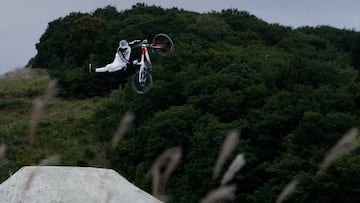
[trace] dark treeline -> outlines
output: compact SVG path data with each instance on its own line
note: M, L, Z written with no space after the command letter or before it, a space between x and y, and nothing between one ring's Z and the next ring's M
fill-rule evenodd
M120 11L111 6L95 10L91 13L73 13L51 22L36 47L39 53L28 64L33 67L47 69L51 77L58 79L61 89L60 96L67 98L89 98L108 95L118 89L119 98L99 104L98 109L88 122L92 133L98 141L108 143L124 112L131 111L136 115L134 128L123 138L114 151L107 150L107 158L111 161L109 166L140 187L151 193L151 180L144 178L156 157L166 149L177 146L183 147L182 161L170 178L166 190L173 202L196 202L219 185L219 179L212 180L212 171L221 145L226 135L233 129L240 129L241 138L232 158L238 153L245 154L246 164L237 174L233 181L237 186L235 202L273 202L286 184L295 178L300 180L297 190L289 197L288 202L360 202L360 158L358 149L336 161L322 178L314 177L320 162L338 139L350 129L359 125L360 83L358 72L360 68L360 34L354 30L338 29L328 26L292 28L276 24L270 24L245 11L227 10L200 14L175 8L169 9L138 4L131 9ZM99 66L111 62L120 39L131 40L145 38L151 39L156 33L165 33L172 37L175 45L175 54L165 59L152 54L154 87L147 95L138 95L132 92L129 81L131 70L114 73L87 74L87 63Z

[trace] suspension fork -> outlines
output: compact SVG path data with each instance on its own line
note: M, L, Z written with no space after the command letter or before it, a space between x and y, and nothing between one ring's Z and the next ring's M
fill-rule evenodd
M148 52L148 51L145 45L142 45L141 50L141 60L140 64L141 62L139 73L139 84L144 83L146 78L144 77L145 75L143 74L145 74L144 70L147 69L148 69L146 62L145 64L145 59L149 64L150 66L151 64L150 58Z
M150 67L148 66L151 66L151 62L148 50L149 49L145 48L145 57L147 64L145 64L146 68L149 69Z

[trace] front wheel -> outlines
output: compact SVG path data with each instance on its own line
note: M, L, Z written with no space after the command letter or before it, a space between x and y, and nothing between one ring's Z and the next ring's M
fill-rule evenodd
M156 47L160 47L158 48L154 48L156 53L160 55L161 56L167 56L172 54L174 50L174 45L172 40L168 35L161 33L154 36L152 44Z
M134 91L139 94L143 94L147 92L151 89L153 81L151 74L147 71L143 71L142 76L143 77L141 77L143 81L141 83L139 80L139 71L137 71L133 76L131 81L131 85L133 90Z

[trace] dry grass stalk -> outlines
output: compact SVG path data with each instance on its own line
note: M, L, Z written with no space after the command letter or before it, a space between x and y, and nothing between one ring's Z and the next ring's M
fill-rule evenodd
M292 181L286 185L282 191L279 195L276 200L276 203L280 203L284 201L289 195L295 191L297 186L299 182L298 180L294 180Z
M238 144L239 140L239 131L235 130L228 134L222 146L215 165L213 173L213 179L218 178L221 172L223 166L226 160L231 153L234 149L237 144Z
M173 147L175 148L168 149L161 154L155 161L151 167L149 172L152 177L152 183L153 195L156 197L164 197L163 195L164 193L166 184L171 174L179 163L181 159L182 155L182 151L181 147Z
M29 139L30 143L32 144L36 130L39 120L39 119L43 112L43 109L45 105L50 99L56 95L56 82L55 80L51 80L49 84L44 94L45 95L39 96L41 97L36 98L32 113L31 118L30 126Z
M38 166L45 166L56 165L60 163L60 156L58 155L54 155L49 157L45 159L44 159L40 162Z
M60 163L60 156L56 155L55 155L42 160L39 164L38 166L45 166L52 165L56 165ZM26 182L25 187L25 191L29 189L33 180L35 176L39 173L40 167L36 167L31 173L27 181Z
M317 178L325 174L327 170L334 161L344 155L350 152L350 151L356 147L355 143L354 145L354 140L357 138L358 134L358 130L357 128L353 128L340 139L337 143L329 152L320 165L318 170L316 174Z
M33 144L36 131L40 118L43 113L43 110L47 102L56 95L56 80L51 80L44 94L40 97L36 98L34 106L32 111L30 124L29 131L29 142L31 148ZM32 164L31 152L29 155L29 164Z
M221 184L223 186L227 184L230 180L232 180L235 175L245 164L245 159L243 154L238 154L225 173L222 179Z
M4 158L6 153L7 147L5 144L1 144L0 147L0 159Z
M213 203L226 200L230 201L235 199L236 195L235 197L236 186L233 184L234 185L222 186L212 191L205 196L200 202L201 203Z
M113 150L116 146L118 144L125 134L130 128L135 118L135 116L133 113L129 112L127 112L123 117L120 122L118 128L115 133L112 139L112 148Z

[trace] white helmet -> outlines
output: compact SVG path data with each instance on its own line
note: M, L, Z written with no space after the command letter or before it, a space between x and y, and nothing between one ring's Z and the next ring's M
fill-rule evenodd
M125 40L121 40L119 43L119 49L122 51L128 50L127 49L129 46L127 41Z

